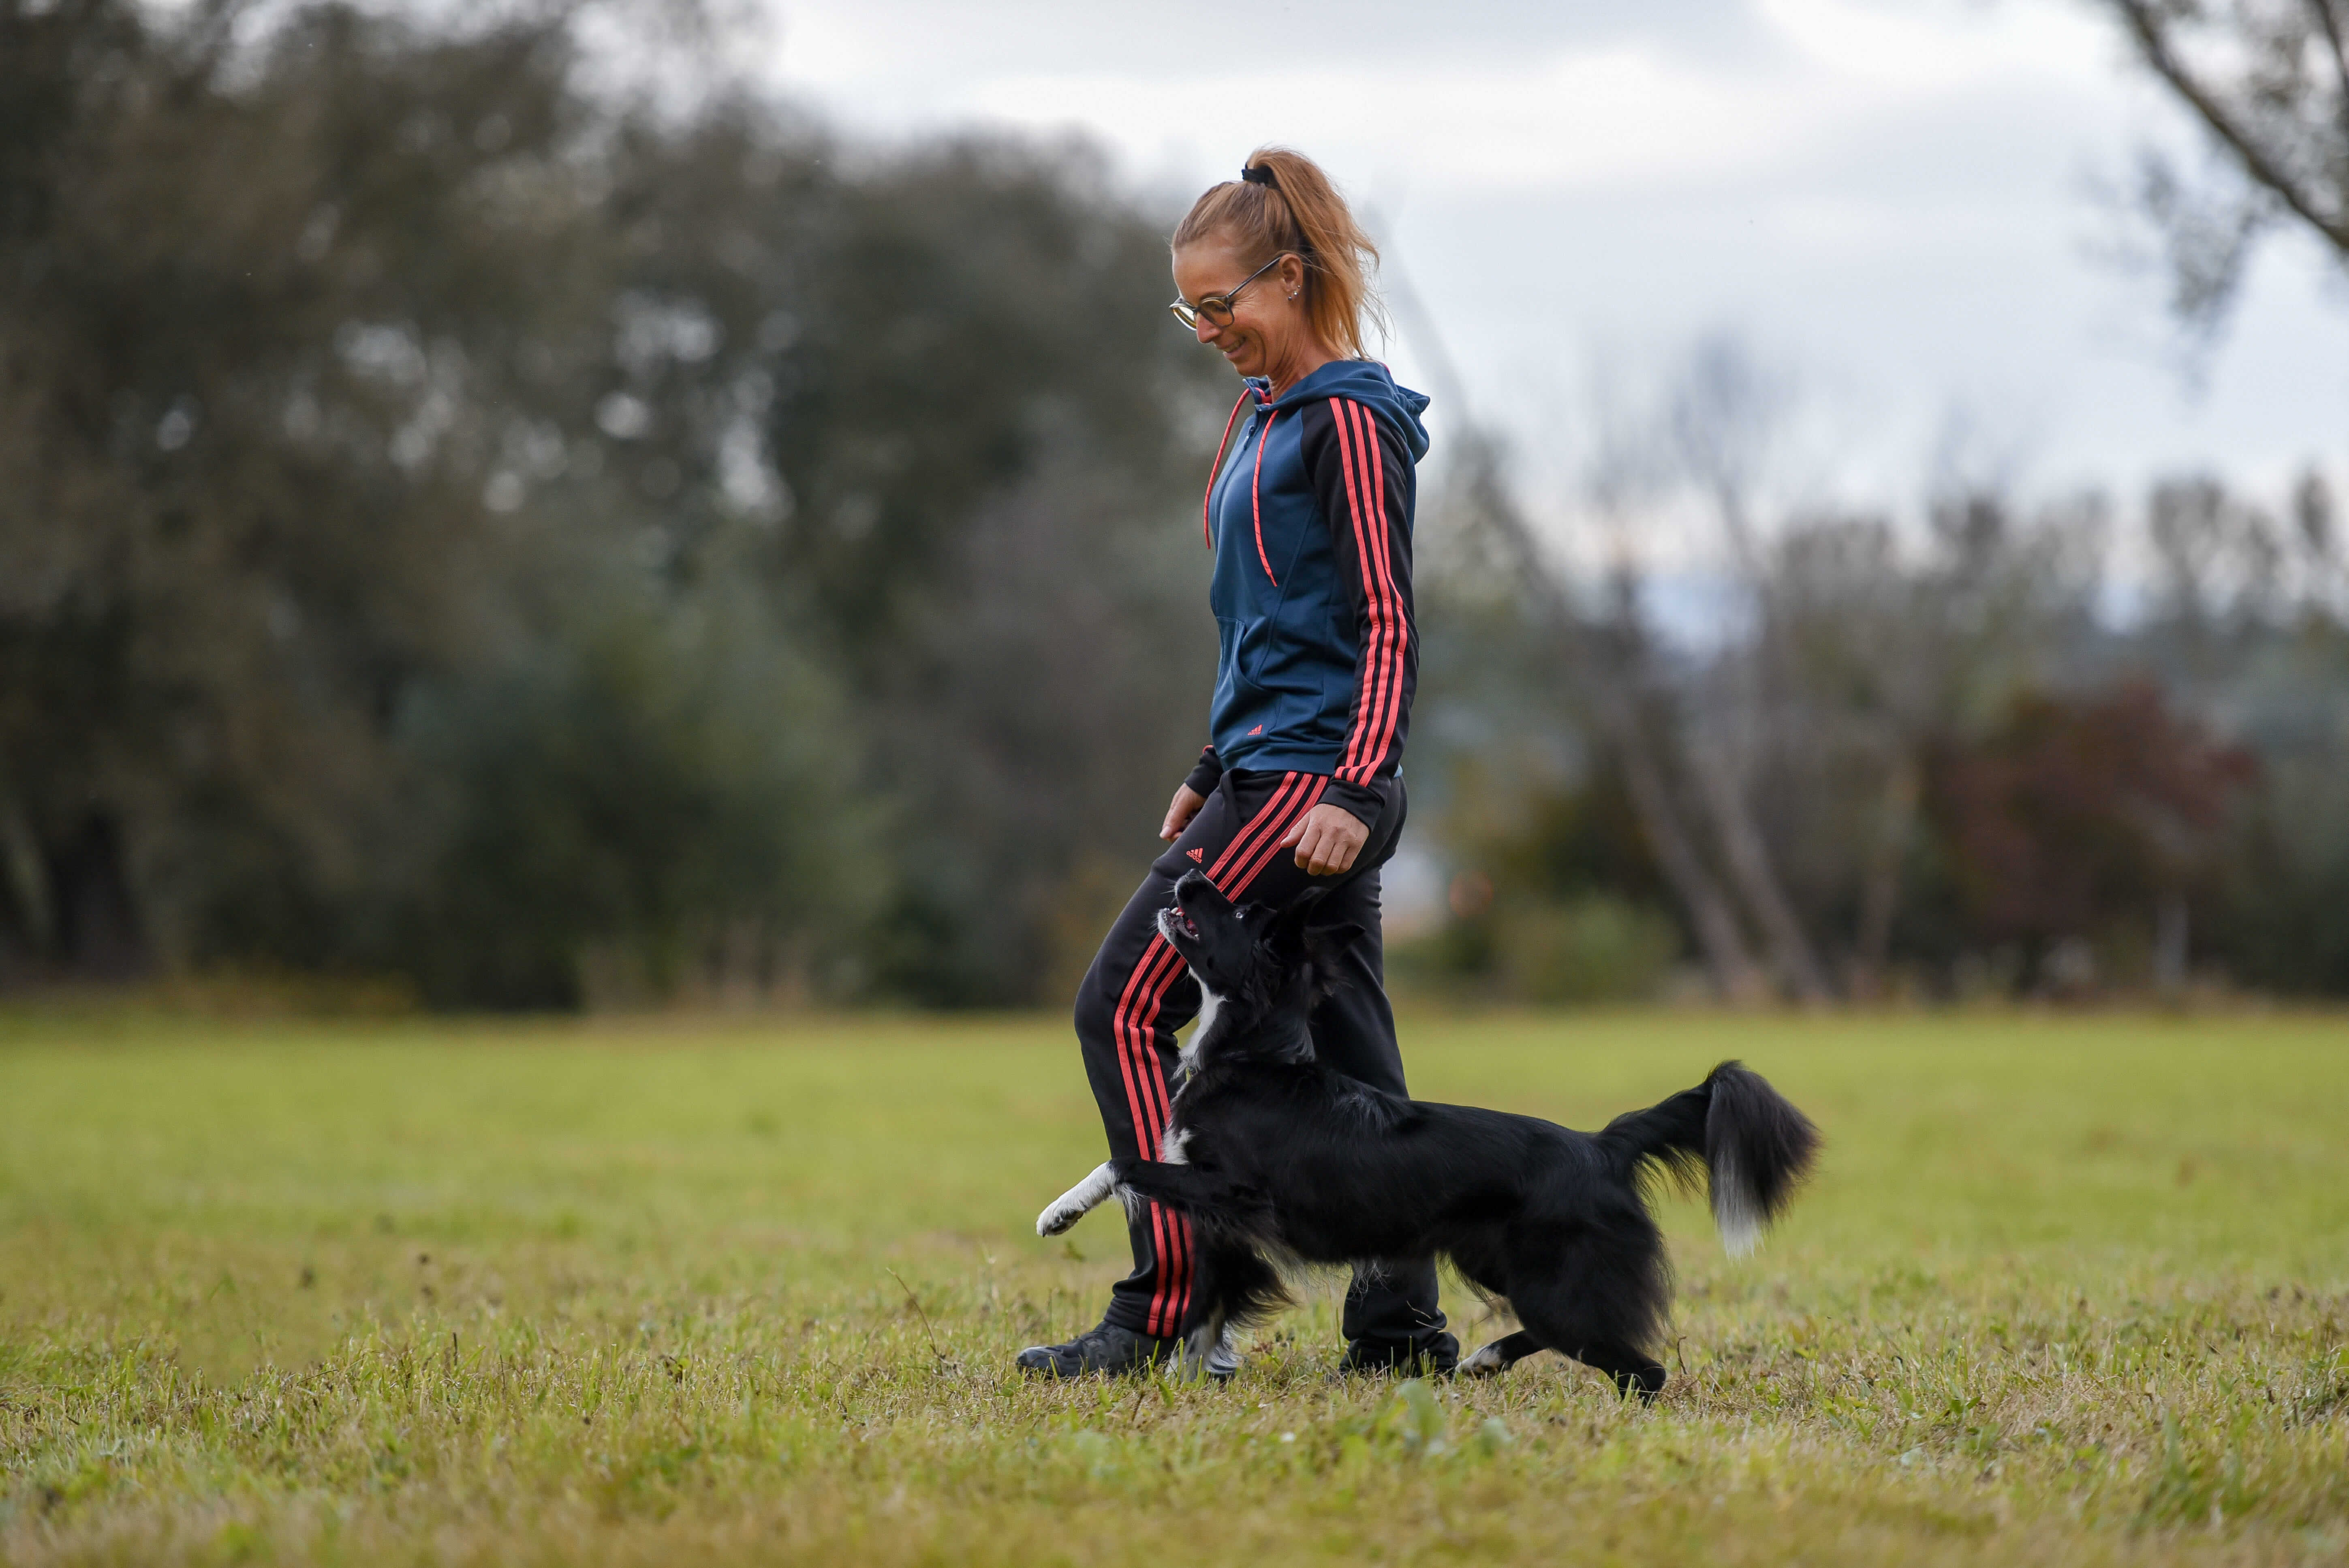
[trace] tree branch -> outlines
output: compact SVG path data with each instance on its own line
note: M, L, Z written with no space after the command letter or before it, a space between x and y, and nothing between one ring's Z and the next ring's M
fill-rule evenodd
M2343 22L2333 13L2333 0L2307 0L2307 4L2331 45L2333 60L2343 96L2339 113L2344 127L2349 129L2349 40L2345 40Z
M1684 823L1635 695L1642 689L1637 653L1613 660L1545 561L1525 521L1499 486L1496 453L1473 424L1464 434L1475 447L1456 461L1467 466L1479 513L1503 540L1572 669L1579 674L1601 732L1615 748L1636 815L1661 871L1687 911L1717 990L1725 1000L1745 1005L1763 999L1767 988L1748 952L1728 898L1706 867Z
M1498 536L1574 676L1578 676L1601 732L1616 748L1635 814L1668 884L1685 907L1715 986L1724 999L1743 1004L1761 1000L1767 985L1749 954L1726 895L1706 867L1686 827L1638 704L1639 672L1607 659L1599 638L1549 567L1501 479L1499 449L1470 415L1464 387L1429 312L1389 249L1384 278L1389 296L1460 419L1457 486L1478 515Z
M2129 25L2147 65L2173 88L2234 153L2252 180L2268 190L2344 256L2349 259L2349 218L2334 218L2321 211L2313 200L2230 115L2209 89L2195 78L2172 51L2163 26L2147 0L2114 0Z

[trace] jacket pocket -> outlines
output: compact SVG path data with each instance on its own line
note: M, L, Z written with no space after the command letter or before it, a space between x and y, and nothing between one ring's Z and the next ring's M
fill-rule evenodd
M1357 686L1356 673L1350 668L1324 670L1316 729L1317 737L1333 743L1342 743L1347 734L1349 718L1354 703Z
M1216 617L1218 635L1218 650L1217 665L1219 670L1239 672L1238 651L1240 640L1239 623L1234 618L1219 614Z

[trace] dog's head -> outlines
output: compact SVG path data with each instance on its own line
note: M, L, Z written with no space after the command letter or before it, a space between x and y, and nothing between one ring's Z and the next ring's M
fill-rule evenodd
M1158 914L1158 931L1189 966L1204 989L1226 1004L1236 1004L1252 1012L1264 1012L1293 999L1309 1002L1337 978L1336 955L1361 927L1314 923L1312 914L1325 894L1314 889L1281 911L1261 903L1234 904L1205 874L1193 870L1175 885L1174 903Z

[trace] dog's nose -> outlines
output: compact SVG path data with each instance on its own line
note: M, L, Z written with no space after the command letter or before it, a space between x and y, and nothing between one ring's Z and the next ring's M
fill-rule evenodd
M1179 880L1174 891L1178 901L1209 884L1208 880L1202 871L1194 869L1185 872Z

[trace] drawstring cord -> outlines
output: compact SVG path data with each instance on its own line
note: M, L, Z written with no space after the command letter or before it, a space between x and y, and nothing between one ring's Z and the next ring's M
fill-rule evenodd
M1263 428L1258 432L1251 489L1255 539L1261 563L1274 587L1278 586L1269 565L1263 543L1261 526L1260 482L1262 455L1271 425L1278 417L1277 409L1266 418Z
M1240 410L1257 392L1253 387L1244 387L1243 392L1234 405L1211 467L1209 481L1202 508L1203 538L1211 550L1214 544L1210 515L1216 480L1220 474L1221 465Z
M1247 387L1235 403L1211 467L1209 483L1203 500L1202 515L1203 541L1213 549L1212 506L1215 487L1239 412L1253 397L1262 401L1262 394L1255 387ZM1264 444L1278 413L1277 409L1266 419L1263 428L1257 434L1251 484L1251 499L1255 541L1261 565L1275 587L1278 585L1270 567L1262 537L1261 523L1260 479Z

